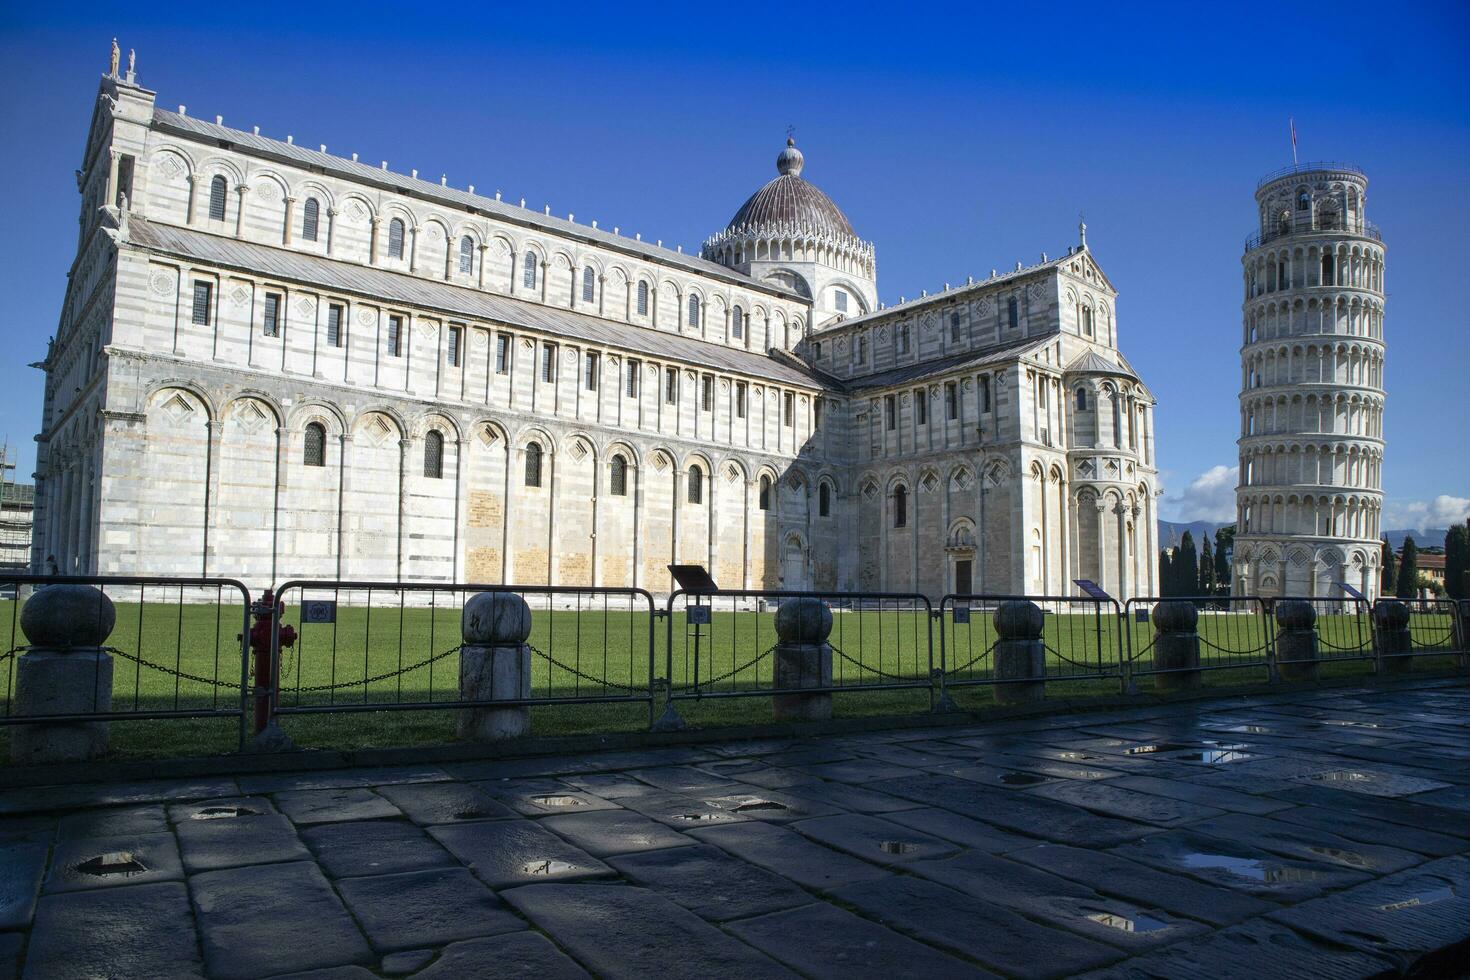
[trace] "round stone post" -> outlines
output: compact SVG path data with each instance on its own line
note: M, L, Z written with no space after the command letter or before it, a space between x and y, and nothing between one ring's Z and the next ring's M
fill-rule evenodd
M531 649L525 642L531 631L531 613L525 600L515 593L499 591L476 593L465 603L462 613L462 646L460 654L460 699L484 701L529 699L531 693ZM483 741L526 736L530 731L530 708L524 704L502 707L473 707L460 709L456 734L462 740Z
M36 590L22 608L20 626L31 646L17 661L15 716L107 713L112 708L113 658L101 648L115 626L115 605L100 589L83 585L55 585ZM90 760L102 757L108 748L109 726L108 722L47 722L14 727L10 741L11 761L17 765Z
M1000 603L992 616L997 638L994 648L994 691L996 703L1011 704L1032 702L1044 699L1045 650L1043 641L1044 615L1040 607L1029 600L1011 600Z
M1374 640L1379 656L1382 672L1390 674L1405 674L1412 669L1412 639L1409 626L1410 610L1406 603L1396 600L1381 600L1373 606Z
M774 650L774 682L773 713L776 720L822 720L832 718L832 700L830 692L814 693L778 693L809 688L830 688L833 679L832 648L827 642L833 625L832 614L826 603L816 597L788 598L777 609L775 623L778 640Z
M1200 661L1198 626L1198 610L1191 601L1162 601L1155 605L1151 615L1156 632L1154 644L1155 669L1165 672L1154 675L1158 690L1197 690L1202 684Z
M1315 680L1318 676L1319 646L1315 625L1317 614L1312 603L1301 600L1276 601L1274 613L1278 629L1276 640L1276 658L1279 677L1289 680Z

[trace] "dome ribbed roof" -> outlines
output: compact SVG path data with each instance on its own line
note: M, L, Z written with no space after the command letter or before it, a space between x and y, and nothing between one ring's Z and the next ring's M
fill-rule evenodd
M754 193L739 209L726 228L726 234L759 234L766 231L776 234L798 233L824 235L839 239L857 239L856 235L846 217L827 195L800 176L805 160L789 138L787 146L778 157L777 164L779 175Z

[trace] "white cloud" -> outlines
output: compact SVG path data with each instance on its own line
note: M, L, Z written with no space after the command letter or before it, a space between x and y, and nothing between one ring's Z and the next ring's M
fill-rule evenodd
M1470 498L1441 494L1428 501L1386 500L1381 525L1384 530L1412 529L1421 531L1433 528L1447 528L1452 524L1464 522L1470 515Z
M1196 521L1233 522L1236 516L1235 489L1238 471L1236 466L1216 465L1195 477L1184 490L1177 493L1166 491L1161 504L1161 510L1165 519L1178 522Z

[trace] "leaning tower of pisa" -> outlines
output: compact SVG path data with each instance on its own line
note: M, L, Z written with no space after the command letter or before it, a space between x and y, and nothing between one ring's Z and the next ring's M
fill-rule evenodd
M1233 588L1236 594L1332 598L1342 596L1336 584L1343 581L1374 599L1379 586L1379 522L1382 504L1384 246L1379 231L1365 216L1367 177L1359 168L1337 163L1312 163L1267 175L1256 188L1259 229L1246 243L1243 261L1244 281L1241 414Z

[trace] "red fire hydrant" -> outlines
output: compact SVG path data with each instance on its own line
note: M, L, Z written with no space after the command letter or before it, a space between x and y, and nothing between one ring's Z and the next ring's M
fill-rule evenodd
M268 723L272 706L279 704L279 687L272 662L272 623L277 604L273 591L268 589L250 608L255 620L249 635L249 644L254 657L253 672L256 693L254 715L254 730L257 735L263 731ZM279 644L282 649L294 647L296 632L292 626L284 625L279 628ZM284 613L284 604L280 604L280 612Z

